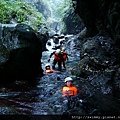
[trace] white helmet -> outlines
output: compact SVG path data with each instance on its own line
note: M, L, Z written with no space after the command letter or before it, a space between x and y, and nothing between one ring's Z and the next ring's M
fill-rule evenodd
M57 48L56 53L60 53L60 49L58 49Z
M70 77L66 77L64 81L65 82L69 81L73 81L74 80Z
M62 46L61 51L65 51L65 48L63 47Z
M50 66L50 63L48 63L44 66L46 67Z

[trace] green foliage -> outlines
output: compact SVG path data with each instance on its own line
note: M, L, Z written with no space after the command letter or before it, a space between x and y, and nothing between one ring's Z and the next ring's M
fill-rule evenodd
M43 22L43 17L41 13L37 11L37 9L31 5L22 1L23 0L18 0L14 1L10 0L0 0L0 22L3 23L9 23L12 18L15 18L16 19L18 23L26 23L30 25L35 29L37 29L39 25Z

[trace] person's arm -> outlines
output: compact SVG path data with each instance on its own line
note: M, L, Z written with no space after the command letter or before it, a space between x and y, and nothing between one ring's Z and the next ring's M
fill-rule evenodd
M64 89L66 87L63 87L62 90L62 95L63 97L66 96L66 93Z
M54 52L50 54L50 59L52 57L55 52Z
M55 52L54 52L52 53L51 53L49 58L48 61L49 63L50 61L51 56L52 57Z

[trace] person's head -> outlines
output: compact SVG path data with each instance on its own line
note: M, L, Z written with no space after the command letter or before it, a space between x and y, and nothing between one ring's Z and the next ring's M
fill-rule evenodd
M45 66L45 69L48 70L51 68L49 63L48 62Z
M56 52L58 54L61 52L60 49L57 49Z
M61 53L62 53L66 50L65 49L63 46L61 49Z
M72 81L74 80L70 77L66 77L64 81L68 87L71 86L72 86Z

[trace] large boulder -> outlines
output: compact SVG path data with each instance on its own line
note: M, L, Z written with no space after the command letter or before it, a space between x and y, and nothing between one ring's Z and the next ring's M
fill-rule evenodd
M120 42L118 42L120 31L120 13L120 1L116 0L91 0L93 1L87 0L72 0L77 2L76 11L83 21L87 29L86 36L93 36L97 34L98 33L102 33L102 34L106 32L112 35L116 40L117 44Z
M95 22L96 24L96 20L98 13L98 6L97 5L99 4L96 4L96 0L91 0L93 1L87 0L76 0L77 4L76 5L76 10L75 10L83 21L83 22L87 29L87 36L92 36L98 32L97 27L96 29L96 25Z
M75 13L73 9L71 9L67 11L63 19L64 23L65 23L65 27L63 31L65 34L78 34L84 27L84 25L79 16Z
M119 101L120 97L120 52L119 33L120 29L119 25L120 21L120 1L116 0L91 0L93 1L87 0L72 0L77 2L76 11L84 22L86 28L79 34L80 44L79 43L81 53L80 60L80 61L77 67L72 70L73 75L77 75L81 78L77 81L79 81L79 85L81 88L82 93L84 94L85 98L88 103L87 114L94 115L119 115L120 113L119 107L120 107Z
M42 51L46 51L47 50L46 45L47 42L49 38L49 36L48 32L44 33L38 32L37 35L40 40L41 38L42 47Z
M35 81L35 79L38 75L38 74L42 75L41 61L42 51L42 47L41 42L36 35L34 31L30 26L23 24L19 24L15 26L17 27L9 27L9 25L3 25L5 26L1 28L2 30L2 35L0 41L0 80L0 85L6 84L7 85L8 85L17 80L22 80L30 82Z
M80 42L81 58L79 63L77 67L72 70L72 74L79 76L80 78L78 83L81 89L81 90L86 97L85 97L89 105L88 114L102 115L103 114L107 115L110 114L119 114L120 112L119 107L120 107L119 103L120 93L119 95L120 89L120 61L119 63L120 58L119 49L114 45L114 41L108 36L95 35L97 36L81 39L83 38L80 38ZM111 107L111 109L108 108Z

